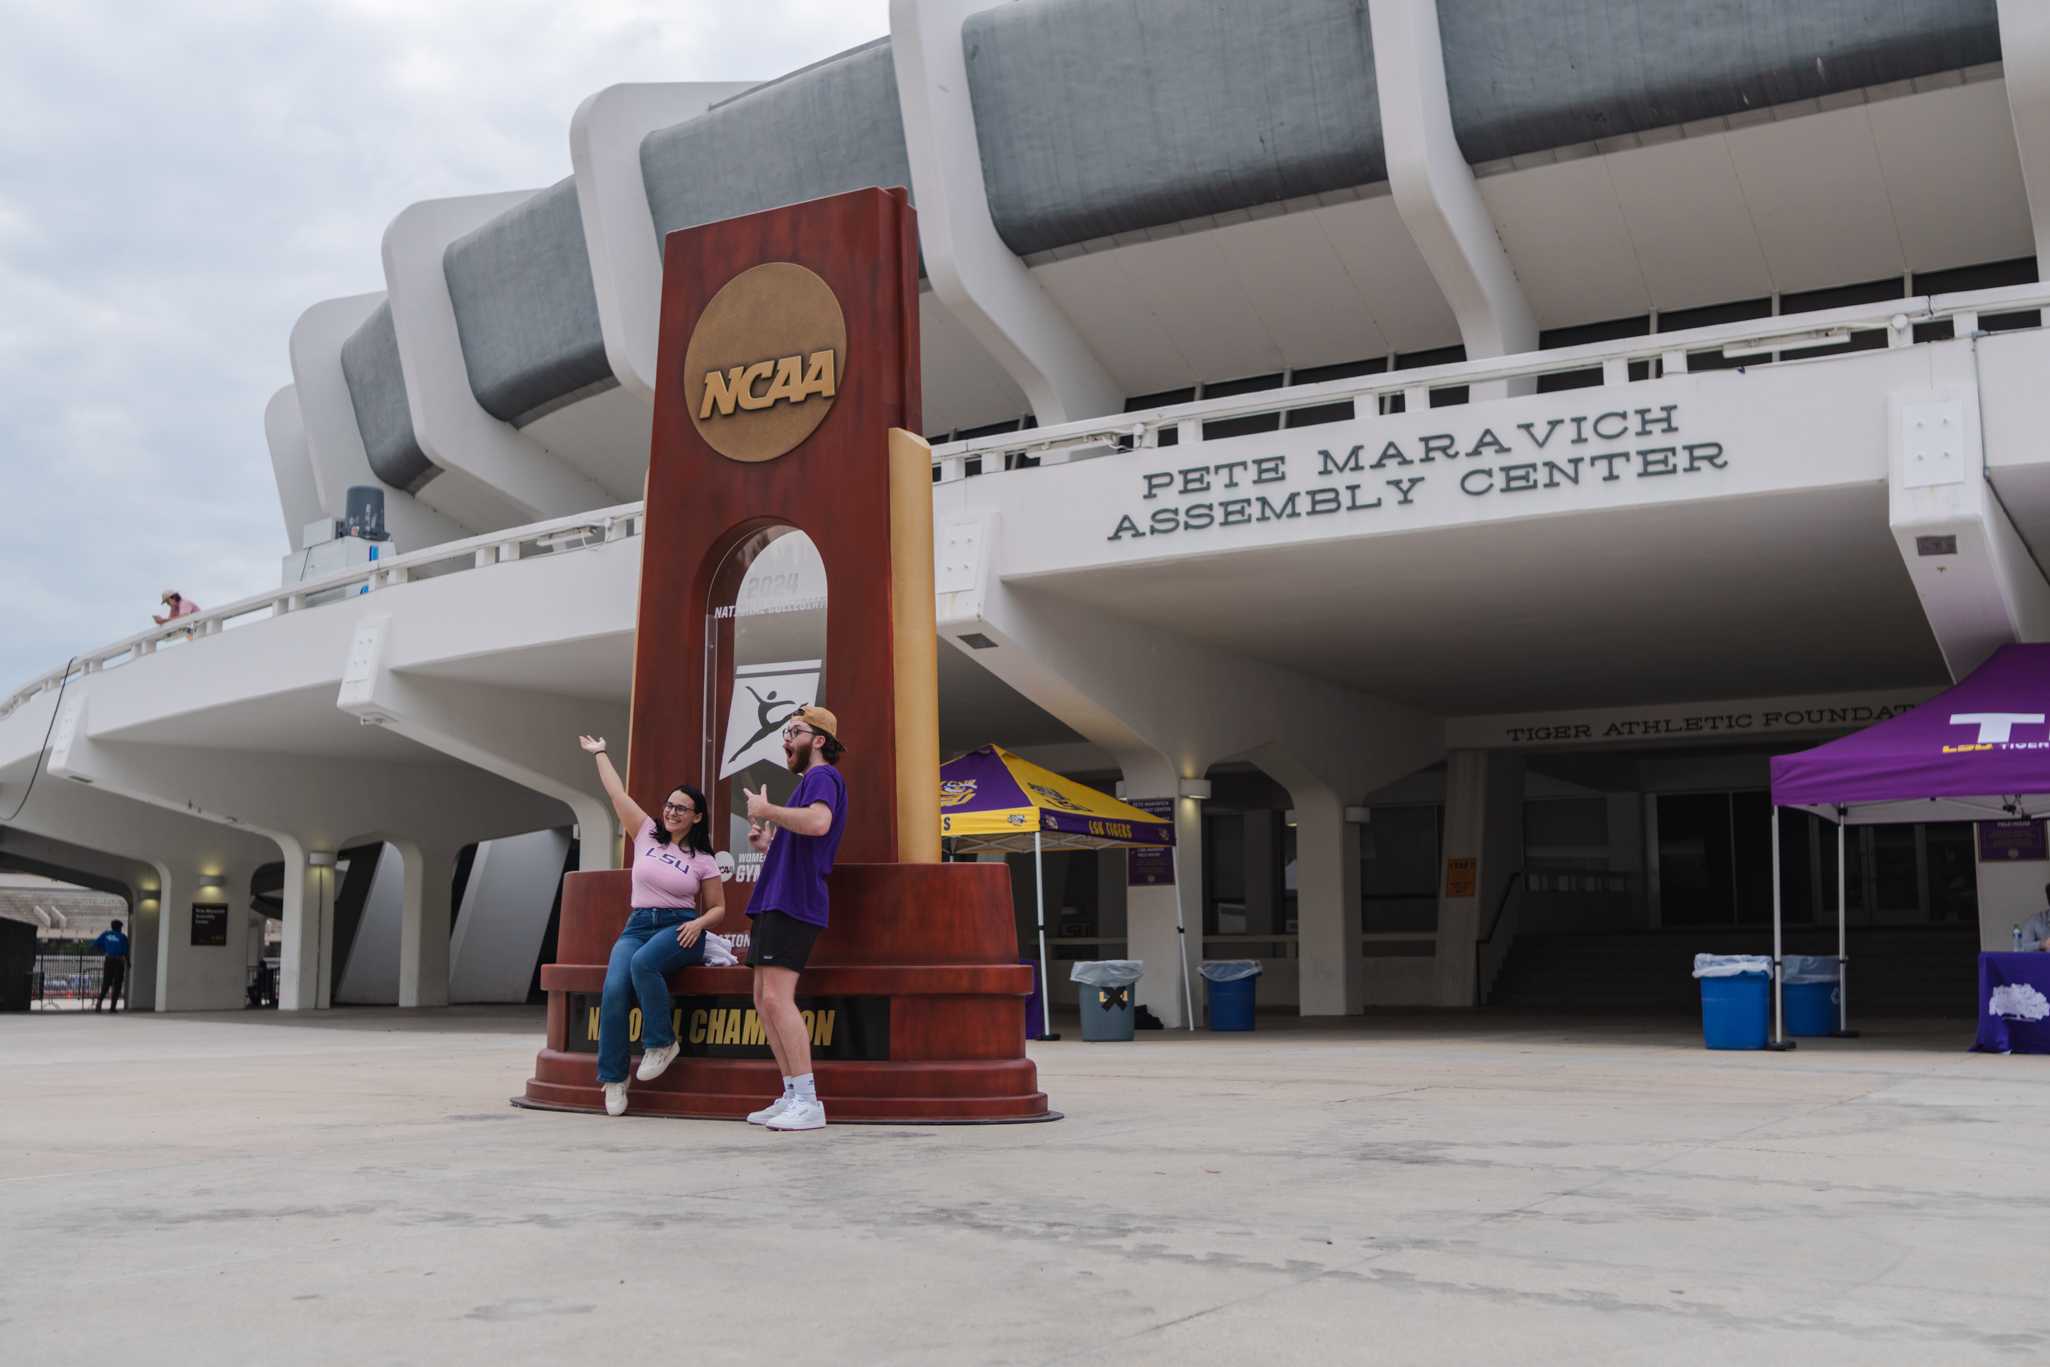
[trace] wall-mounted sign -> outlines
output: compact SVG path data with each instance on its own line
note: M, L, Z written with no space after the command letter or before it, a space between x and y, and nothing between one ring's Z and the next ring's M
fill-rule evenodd
M752 999L744 996L686 996L673 999L672 1021L681 1054L686 1057L773 1058ZM816 1058L844 1060L885 1060L889 1059L890 999L881 997L800 997L796 1000ZM571 1052L596 1053L600 1026L600 996L573 992L568 998L568 1048ZM643 1015L637 1006L629 1014L630 1052L642 1052Z
M715 451L737 462L773 461L801 444L824 420L842 386L847 353L846 318L832 289L814 272L790 262L768 262L742 272L720 289L703 309L686 351L683 378L688 411L700 435Z
M196 947L224 947L228 942L228 907L224 905L194 903L191 908L190 945Z
M1398 515L1399 510L1443 500L1513 499L1518 494L1656 479L1711 478L1730 467L1724 445L1716 440L1684 440L1678 403L1615 410L1382 441L1377 449L1370 443L1222 460L1138 474L1138 505L1117 513L1105 539L1116 542L1280 521Z
M1447 858L1446 863L1445 892L1446 898L1465 898L1475 896L1477 891L1477 859L1469 857L1459 858Z
M1546 748L1669 739L1707 740L1849 731L1910 711L1934 693L1931 689L1844 695L1805 696L1717 703L1667 704L1647 707L1455 718L1446 722L1446 744L1456 748Z
M2046 843L2045 823L2038 819L1983 821L1977 823L1979 857L1981 862L1990 863L2025 860L2042 861L2050 858L2050 843Z
M1127 855L1127 887L1170 886L1174 884L1174 855L1172 847L1129 848ZM1170 798L1126 798L1128 805L1153 815L1172 818L1174 801Z

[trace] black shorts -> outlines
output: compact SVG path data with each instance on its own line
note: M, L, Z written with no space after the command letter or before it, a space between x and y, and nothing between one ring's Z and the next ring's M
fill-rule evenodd
M782 912L772 910L755 915L752 920L749 959L750 966L759 967L769 966L799 971L804 969L815 942L823 928L794 918Z

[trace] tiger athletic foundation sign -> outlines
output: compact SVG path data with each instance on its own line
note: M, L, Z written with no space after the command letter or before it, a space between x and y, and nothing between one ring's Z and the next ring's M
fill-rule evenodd
M1853 730L1908 712L1932 696L1935 690L1923 689L1837 695L1805 696L1712 703L1674 704L1580 712L1456 718L1446 722L1446 743L1453 748L1511 749L1643 744L1647 742L1724 740L1774 736L1812 735Z
M1678 402L1402 438L1264 456L1249 456L1144 473L1140 477L1140 506L1120 512L1106 539L1112 542L1299 519L1387 516L1434 499L1511 499L1520 494L1634 481L1698 477L1728 470L1728 454L1720 440L1687 439Z

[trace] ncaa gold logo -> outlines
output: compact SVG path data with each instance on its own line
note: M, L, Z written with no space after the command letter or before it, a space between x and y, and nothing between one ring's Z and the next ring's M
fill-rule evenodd
M832 408L843 377L847 346L844 314L830 287L814 272L791 262L770 262L745 270L721 288L703 310L683 359L685 396L696 431L716 452L739 462L761 462L776 459L797 447L814 432Z

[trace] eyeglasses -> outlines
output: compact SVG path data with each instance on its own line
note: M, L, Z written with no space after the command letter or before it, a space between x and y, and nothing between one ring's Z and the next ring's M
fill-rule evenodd
M819 734L809 728L800 726L792 726L786 728L782 733L785 738L794 740L805 735Z
M665 802L662 809L665 815L672 814L695 814L695 808L690 805Z

